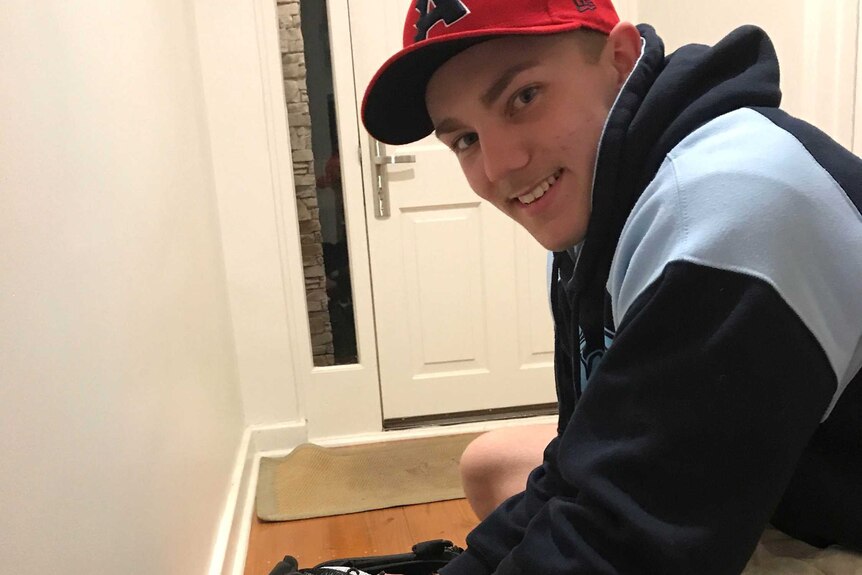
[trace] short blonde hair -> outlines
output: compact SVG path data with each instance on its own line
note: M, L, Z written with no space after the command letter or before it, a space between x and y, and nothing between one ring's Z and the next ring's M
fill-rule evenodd
M577 40L583 51L585 59L591 64L595 64L599 62L602 53L607 43L608 35L602 32L586 28L582 28L567 33Z

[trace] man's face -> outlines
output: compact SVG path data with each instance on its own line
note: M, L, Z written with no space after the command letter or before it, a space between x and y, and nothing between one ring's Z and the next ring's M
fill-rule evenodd
M482 198L491 203L524 227L548 250L562 250L579 243L585 235L591 207L591 191L598 144L605 121L619 88L619 74L604 54L597 64L587 60L579 40L570 34L547 36L512 36L484 42L465 50L441 66L431 78L426 93L426 103L438 138L455 152L471 188Z

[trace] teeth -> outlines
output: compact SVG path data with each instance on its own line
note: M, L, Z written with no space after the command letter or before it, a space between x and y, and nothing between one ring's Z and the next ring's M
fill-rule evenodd
M542 197L545 193L556 181L560 175L560 171L558 171L541 182L530 192L529 192L517 198L522 204L527 205Z

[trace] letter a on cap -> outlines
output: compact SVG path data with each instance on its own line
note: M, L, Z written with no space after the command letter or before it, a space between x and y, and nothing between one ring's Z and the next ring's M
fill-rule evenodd
M420 13L415 25L417 33L413 41L418 42L427 39L430 29L438 23L442 21L448 26L452 25L470 13L468 8L464 4L462 0L416 0L415 5L415 10ZM433 8L429 10L429 4Z

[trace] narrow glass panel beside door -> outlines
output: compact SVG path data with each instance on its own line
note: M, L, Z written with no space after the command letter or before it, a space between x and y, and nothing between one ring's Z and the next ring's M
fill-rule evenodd
M278 0L279 33L298 215L314 366L321 366L356 363L358 359L343 199L339 144L337 134L326 2L322 0Z

